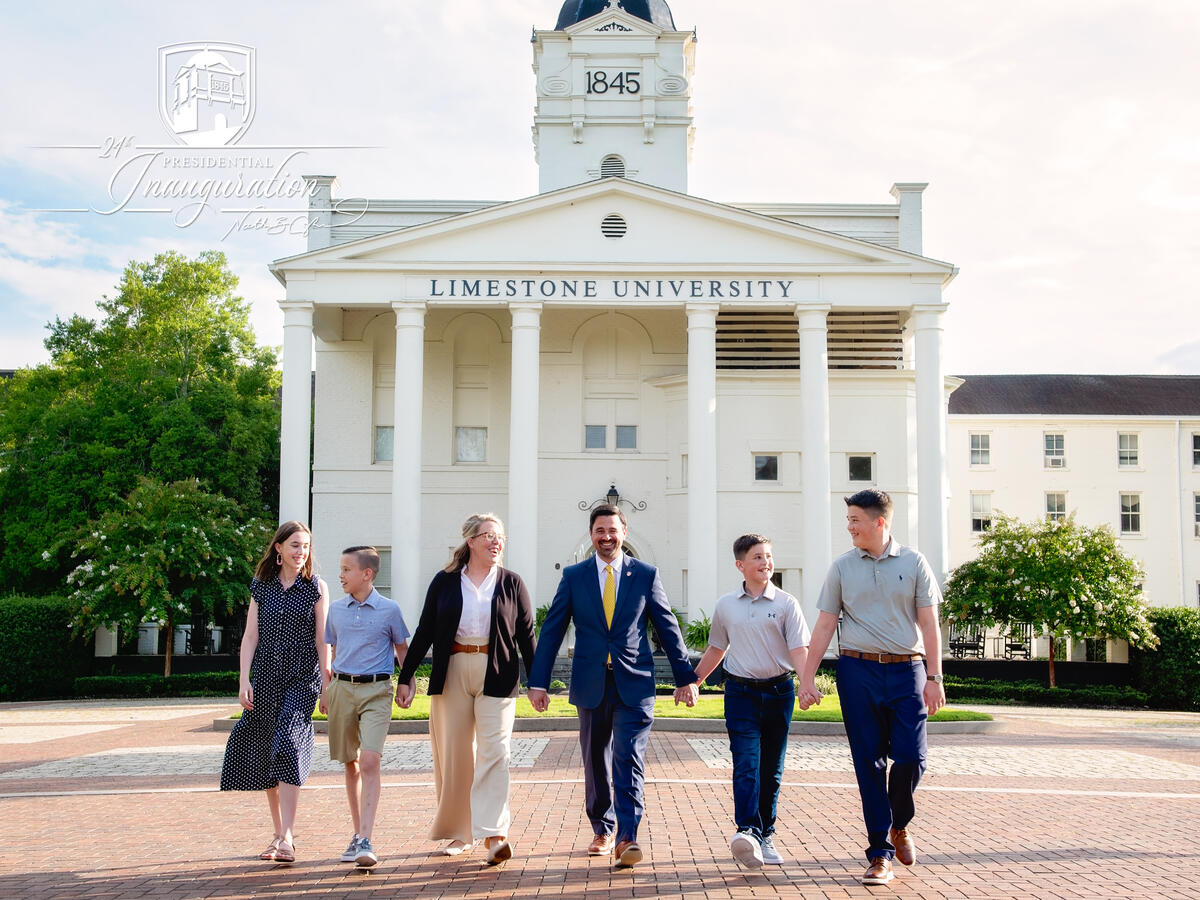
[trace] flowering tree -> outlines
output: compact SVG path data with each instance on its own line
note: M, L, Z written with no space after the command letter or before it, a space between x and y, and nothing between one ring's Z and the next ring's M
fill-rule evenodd
M945 590L944 613L949 620L988 627L1015 622L1031 622L1050 635L1049 685L1056 686L1053 638L1109 637L1127 640L1132 646L1155 647L1158 641L1148 620L1140 586L1145 576L1140 562L1123 551L1108 526L1091 528L1077 524L1073 517L1057 521L1022 522L1004 515L994 519L991 528L979 537L980 554L952 571Z
M168 628L164 675L171 675L172 637L176 618L202 612L210 615L216 608L232 611L236 604L245 602L257 557L273 532L264 520L245 516L237 503L227 497L203 492L195 480L165 483L144 477L133 491L115 507L88 524L72 555L82 560L66 579L75 588L70 596L76 607L75 625L89 635L102 625L116 624L132 630L146 620L165 622Z

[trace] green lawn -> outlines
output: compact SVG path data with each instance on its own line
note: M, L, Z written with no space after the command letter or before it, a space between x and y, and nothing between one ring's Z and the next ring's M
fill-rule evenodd
M669 718L723 719L723 696L706 694L701 696L695 707L676 706L671 696L659 696L656 701L655 716ZM793 721L839 722L843 720L837 695L824 696L819 706L815 706L806 711L795 709ZM543 714L536 713L524 695L518 699L516 714L518 718L558 717L575 717L575 707L568 703L565 695L552 696L549 709ZM429 719L430 696L421 694L414 699L411 708L404 710L393 704L392 716L393 720L418 720ZM935 722L958 721L990 721L993 717L980 713L948 707L939 711L931 720ZM322 720L326 717L316 713L313 719Z

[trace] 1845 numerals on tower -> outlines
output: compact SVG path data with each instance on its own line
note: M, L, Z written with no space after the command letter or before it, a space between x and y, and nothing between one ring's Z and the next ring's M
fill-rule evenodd
M604 70L586 70L587 87L586 94L591 95L605 95L610 93L619 95L632 94L638 94L641 89L641 71L625 71L611 72Z

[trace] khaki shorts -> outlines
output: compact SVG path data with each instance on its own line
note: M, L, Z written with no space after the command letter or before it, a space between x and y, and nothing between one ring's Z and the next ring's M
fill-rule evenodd
M329 753L331 760L346 763L357 761L360 748L382 753L391 721L393 688L390 680L367 683L353 683L335 678L328 685L327 694Z

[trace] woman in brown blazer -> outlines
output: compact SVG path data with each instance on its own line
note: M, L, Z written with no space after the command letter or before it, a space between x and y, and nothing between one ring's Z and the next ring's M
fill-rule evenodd
M443 853L456 856L483 839L489 865L510 859L509 756L520 676L519 652L528 671L535 649L534 622L528 590L519 575L501 567L505 537L502 522L492 513L470 515L462 527L463 540L444 569L433 578L400 675L396 700L404 708L412 703L414 672L432 646L430 730L438 806L429 835L432 840L450 840Z

